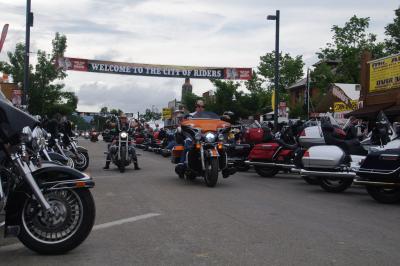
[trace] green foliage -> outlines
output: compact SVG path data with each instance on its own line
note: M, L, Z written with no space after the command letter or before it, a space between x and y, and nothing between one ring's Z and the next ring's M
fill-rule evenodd
M193 112L195 111L195 107L197 100L201 99L201 97L200 97L195 94L191 92L186 92L182 97L182 102L183 104L189 112Z
M395 54L400 53L400 8L399 8L395 10L395 17L393 21L393 23L388 24L385 28L385 33L389 38L385 39L385 47L389 55L390 54Z
M67 118L76 125L77 125L78 130L87 130L91 128L90 124L86 122L83 118L78 115L72 115Z
M304 63L301 56L292 57L290 54L285 54L279 53L279 63L280 75L278 91L280 95L280 100L287 100L288 96L286 89L288 87L294 83L298 80L303 77L303 71ZM263 56L260 57L260 64L258 67L258 71L260 75L264 78L267 83L268 89L273 90L275 86L274 82L275 80L275 52L273 51Z
M331 30L333 33L333 43L327 43L325 48L321 49L317 54L319 58L322 62L337 61L337 65L330 70L335 73L334 74L333 82L350 83L360 83L360 63L361 55L364 50L370 50L374 57L379 57L384 56L384 44L376 41L376 35L371 33L366 32L369 26L370 17L360 18L354 15L342 28L337 25L334 25ZM327 74L327 65L322 64L319 70L317 66L318 75L325 74ZM325 81L319 81L325 84L329 82L332 76L326 75Z
M140 114L140 118L145 120L147 122L153 120L157 120L161 119L162 115L161 113L155 112L149 109L146 109L144 114Z
M307 113L304 108L304 104L303 103L299 103L296 105L291 107L289 114L289 117L295 119L299 119L297 118L303 119L307 119Z
M64 115L70 115L76 108L78 100L74 93L64 91L64 84L55 82L61 80L67 76L63 69L57 69L55 66L57 58L63 56L67 46L65 35L61 35L57 32L52 43L52 54L48 54L44 51L39 50L37 54L37 62L34 68L30 64L30 82L28 90L28 109L30 113L35 114L51 116L56 113ZM0 62L0 70L13 76L14 83L23 82L23 71L25 46L20 43L16 45L15 53L8 52L9 62Z
M111 109L110 112L110 114L118 116L119 116L124 112L120 109Z

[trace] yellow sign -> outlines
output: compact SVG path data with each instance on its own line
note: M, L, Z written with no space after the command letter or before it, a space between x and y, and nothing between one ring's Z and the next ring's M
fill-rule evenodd
M171 119L172 117L172 112L170 108L163 108L162 113L164 119Z
M271 98L271 105L273 112L275 109L275 90L273 90Z
M370 81L369 92L376 92L400 88L400 55L384 58L370 62Z
M334 102L334 112L336 113L347 112L355 110L359 109L358 108L358 100L351 100L350 103L351 103L351 107L347 105L343 102Z

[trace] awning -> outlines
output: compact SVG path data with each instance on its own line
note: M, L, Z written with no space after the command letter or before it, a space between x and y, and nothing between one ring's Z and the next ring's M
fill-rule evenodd
M397 116L395 115L400 116L400 105L395 105L385 110L384 111L386 115L393 116L391 115Z
M346 119L347 118L351 116L354 116L355 118L368 119L375 119L378 114L381 110L385 112L386 115L386 109L387 109L395 104L393 103L388 103L384 104L380 104L368 106L365 107L345 114Z

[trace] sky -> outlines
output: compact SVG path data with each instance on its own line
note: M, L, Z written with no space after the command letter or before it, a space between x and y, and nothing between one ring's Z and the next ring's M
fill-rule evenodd
M307 67L317 62L316 54L332 37L331 29L333 25L342 26L353 15L371 18L369 31L378 35L378 40L384 40L384 27L393 21L394 11L400 4L398 0L306 0L122 0L32 0L32 11L34 15L34 25L31 29L31 62L35 62L35 53L38 49L51 52L51 41L57 31L67 36L67 46L66 56L71 57L134 63L225 67L258 67L260 56L275 49L275 22L266 20L267 15L274 14L277 9L281 11L280 50L293 56L302 55ZM75 92L79 98L78 111L98 111L103 106L121 109L126 112L142 112L147 108L162 108L167 106L168 101L181 98L181 87L185 80L177 78L163 78L77 72L70 71L64 81L66 90ZM6 52L14 50L15 44L25 40L25 0L0 0L0 28L6 23L10 24L7 38L0 56L0 60L7 60ZM192 79L194 93L200 94L214 88L208 80Z

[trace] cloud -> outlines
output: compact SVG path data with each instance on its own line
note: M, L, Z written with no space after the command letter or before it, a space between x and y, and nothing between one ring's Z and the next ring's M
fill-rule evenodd
M371 17L370 32L378 34L378 40L384 40L384 27L394 19L394 9L399 7L398 0L373 1L339 0L334 1L320 0L201 0L70 0L66 1L34 0L32 4L35 20L31 38L33 51L40 49L51 52L51 41L56 31L66 34L68 41L67 56L114 61L160 64L219 66L230 66L257 67L260 56L274 50L275 22L266 20L267 15L274 14L276 9L281 9L280 45L282 52L294 55L302 55L307 65L312 65L317 60L315 53L331 39L331 25L342 25L354 14L360 17ZM134 111L155 105L162 108L171 99L180 97L180 89L183 81L179 79L165 79L71 72L65 82L67 88L76 92L80 99L79 109L98 110L101 105L105 104L128 111ZM17 42L24 41L25 19L25 2L21 0L16 1L0 0L0 5L2 10L1 23L10 23L9 34L2 52L0 56L0 60L6 60L6 51L12 51ZM211 82L204 80L192 80L194 91L200 93L212 88ZM34 54L31 61L35 61Z

